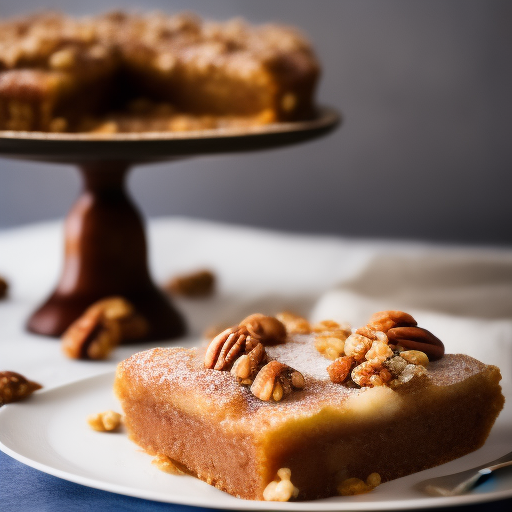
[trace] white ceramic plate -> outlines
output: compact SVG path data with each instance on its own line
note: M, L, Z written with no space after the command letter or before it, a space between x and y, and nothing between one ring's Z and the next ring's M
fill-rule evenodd
M0 448L15 459L44 472L84 485L116 493L170 503L236 510L390 510L447 506L475 503L512 497L512 473L504 471L502 476L490 480L471 493L460 497L444 498L427 497L414 490L413 485L422 480L471 468L495 459L512 450L512 417L510 404L501 414L485 446L478 451L450 463L381 485L370 493L352 497L341 497L305 502L280 503L239 500L189 476L176 476L161 472L151 462L152 458L127 439L126 433L100 433L91 430L86 423L86 415L108 409L121 410L112 392L113 372L51 389L39 391L29 401L6 405L0 409ZM512 390L507 390L508 396L512 398Z

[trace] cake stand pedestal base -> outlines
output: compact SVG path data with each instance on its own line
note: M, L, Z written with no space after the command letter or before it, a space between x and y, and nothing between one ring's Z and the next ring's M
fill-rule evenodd
M62 274L56 289L43 305L30 318L27 325L31 332L51 336L60 336L74 320L80 316L92 303L109 296L121 296L133 303L137 310L149 321L150 329L147 339L160 340L182 336L185 331L184 321L165 296L152 282L148 271L146 241L143 224L140 215L125 191L125 179L129 168L127 163L109 161L89 163L80 167L84 182L84 190L68 215L65 225L65 259Z

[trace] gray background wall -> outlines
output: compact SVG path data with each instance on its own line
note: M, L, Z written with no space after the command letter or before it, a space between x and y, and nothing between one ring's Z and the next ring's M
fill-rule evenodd
M98 13L114 7L164 10L170 12L187 9L218 20L240 15L253 22L279 21L299 26L312 39L325 69L318 93L319 102L339 108L345 118L342 128L325 139L286 149L240 155L193 159L179 163L138 167L131 173L129 187L145 216L182 215L292 231L493 244L512 244L512 175L512 2L505 0L432 1L402 0L213 0L139 1L107 0L34 2L30 0L0 1L0 15L4 17L48 6L76 14ZM70 167L0 159L0 228L65 216L81 186L76 172Z

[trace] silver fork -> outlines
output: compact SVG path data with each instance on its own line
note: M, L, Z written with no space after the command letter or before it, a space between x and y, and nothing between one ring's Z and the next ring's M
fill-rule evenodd
M430 479L420 482L413 487L432 496L456 496L466 493L487 479L490 474L497 470L505 467L512 466L512 452L497 459L479 467L453 474Z

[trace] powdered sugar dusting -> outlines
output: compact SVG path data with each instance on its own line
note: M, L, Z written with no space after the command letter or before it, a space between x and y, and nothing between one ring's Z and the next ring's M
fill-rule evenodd
M270 357L290 366L305 375L321 381L328 381L329 377L327 370L327 366L333 362L326 358L314 347L314 337L310 335L295 335L293 339L284 344L267 347L267 352Z
M348 398L367 392L371 388L355 389L332 383L329 379L325 368L332 362L324 357L314 348L313 336L301 335L285 344L267 348L269 355L301 372L305 376L305 390L296 391L280 402L263 402L252 395L248 387L240 385L229 372L206 369L198 349L170 348L158 348L138 353L121 363L118 368L118 381L126 383L127 388L132 388L142 395L152 393L163 407L179 407L199 414L207 420L221 422L224 428L258 430L264 425L277 427L290 420L311 417L326 408L336 409L343 413L343 405ZM453 385L490 368L469 356L461 355L446 355L443 359L429 364L427 376L421 387Z

